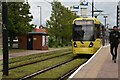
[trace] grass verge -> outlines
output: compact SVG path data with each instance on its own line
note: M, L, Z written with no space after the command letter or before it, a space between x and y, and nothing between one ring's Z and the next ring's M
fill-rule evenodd
M24 52L29 50L21 49L9 49L9 54L20 52Z
M43 73L32 78L37 78L42 79L42 78L51 80L56 79L57 79L67 73L73 69L86 61L88 59L75 59L75 60L68 63L60 66L56 68Z
M9 63L20 61L27 60L33 58L39 57L42 56L46 56L50 54L55 53L57 54L58 52L58 54L66 51L70 51L72 50L68 48L63 50L58 50L44 53L36 54L34 54L26 56L22 56L14 58L10 58L9 61ZM28 52L28 54L29 54L29 53Z
M72 53L70 51L68 52L61 53L57 54L54 54L46 56L39 57L32 59L28 60L30 59L23 61L18 62L10 64L9 63L9 68L10 68L22 65L32 63L37 62L41 60L48 59L46 58L56 57L62 55L70 53L68 54Z
M13 78L13 79L17 78L21 78L25 76L30 74L39 70L41 70L50 66L60 63L69 59L73 58L73 56L74 55L70 54L65 56L59 57L45 61L33 64L21 67L14 69L9 71L9 76L5 76L2 78Z

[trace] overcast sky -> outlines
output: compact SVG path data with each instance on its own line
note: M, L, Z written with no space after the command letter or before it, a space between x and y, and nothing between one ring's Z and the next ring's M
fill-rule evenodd
M45 27L46 20L49 19L49 16L50 18L52 9L51 5L46 1L53 1L51 0L28 0L29 4L30 4L31 8L30 10L33 16L33 20L32 23L37 25L41 24L39 23L40 21L40 11L38 7L36 6L41 6L42 8L42 25L44 25ZM95 8L98 9L105 11L102 13L104 14L108 14L107 23L109 23L111 27L115 25L116 25L116 7L118 3L119 0L94 0L95 2ZM57 0L60 1L64 6L69 7L75 5L79 5L79 2L82 0ZM98 17L103 23L104 25L104 20L103 15L102 15ZM88 14L91 14L91 6L89 3L88 10ZM87 0L90 2L93 0Z
M95 2L118 2L120 0L92 0ZM85 1L83 0L59 0L57 1L64 2L76 2ZM34 2L39 2L50 1L50 2L54 0L34 0ZM28 0L29 2L33 2L33 0ZM85 0L88 1L93 1L91 0Z

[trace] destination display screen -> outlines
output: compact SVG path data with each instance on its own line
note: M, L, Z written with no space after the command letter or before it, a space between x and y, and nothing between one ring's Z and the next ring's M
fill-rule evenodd
M88 20L90 21L84 20L76 20L75 23L77 25L93 25L93 21Z

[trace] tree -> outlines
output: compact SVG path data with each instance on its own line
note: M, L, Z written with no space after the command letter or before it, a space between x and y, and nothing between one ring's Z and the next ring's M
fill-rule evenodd
M58 44L64 45L62 44L67 45L69 45L67 44L71 41L72 31L72 21L77 17L79 16L77 16L69 10L63 6L60 2L54 0L51 4L52 4L52 11L51 15L50 20L48 20L46 25L47 27L47 29L49 33L50 39L55 39L51 41L55 41L54 42L53 44L50 45L57 45L55 44L59 45ZM52 40L48 40L50 41Z
M12 48L13 43L13 39L17 36L24 34L25 34L29 31L31 31L33 27L31 26L29 22L32 21L32 17L33 18L29 10L30 8L29 4L28 3L20 2L9 2L8 5L8 32L9 36L10 40L9 38L10 42L10 47Z

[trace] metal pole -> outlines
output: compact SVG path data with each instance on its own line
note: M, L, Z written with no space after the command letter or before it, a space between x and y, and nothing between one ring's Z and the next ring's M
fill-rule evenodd
M36 6L40 8L40 25L42 25L42 16L41 18L42 13L41 6Z
M104 16L105 20L105 28L106 26L106 20L107 16Z
M41 17L42 13L42 9L40 5L40 23L42 26L42 15Z
M106 26L106 17L105 19L105 28Z
M7 10L8 12L7 7L7 3L6 2L2 2L2 19L3 27L2 25L3 35L3 75L9 76L8 75L8 31L7 27L8 23L8 16L7 12L8 14Z
M118 28L118 22L119 24L118 20L119 20L118 16L119 18L119 13L118 9L119 11L119 6L117 4L117 22L116 20L117 24L116 22Z
M94 0L92 0L92 17L94 17Z

